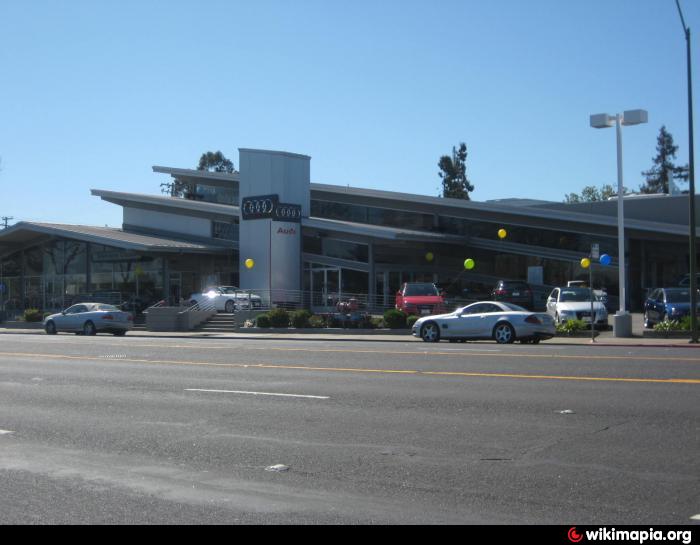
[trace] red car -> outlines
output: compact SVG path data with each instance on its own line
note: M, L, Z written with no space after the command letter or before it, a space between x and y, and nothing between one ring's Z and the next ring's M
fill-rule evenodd
M396 295L396 309L410 315L431 315L444 313L446 310L444 298L437 288L433 283L404 283L399 291Z

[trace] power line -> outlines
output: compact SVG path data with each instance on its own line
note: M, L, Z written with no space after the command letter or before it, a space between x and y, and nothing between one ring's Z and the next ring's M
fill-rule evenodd
M5 216L0 218L1 220L4 224L4 229L7 229L8 227L8 222L13 219L15 218L13 217L9 217Z

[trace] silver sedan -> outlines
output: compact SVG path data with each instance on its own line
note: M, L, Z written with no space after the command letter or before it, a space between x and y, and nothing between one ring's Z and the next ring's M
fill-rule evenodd
M555 335L556 330L553 318L545 313L535 313L513 304L504 302L482 301L458 309L452 313L420 318L413 326L412 335L422 338L426 342L437 342L444 338L452 342L483 339L492 339L501 344L513 343L516 339L523 343L538 343Z
M44 321L44 328L47 334L52 335L62 331L81 333L85 335L94 335L100 332L107 332L118 336L122 336L133 327L133 317L130 313L124 312L114 306L100 303L81 303L72 306L62 312L48 316Z

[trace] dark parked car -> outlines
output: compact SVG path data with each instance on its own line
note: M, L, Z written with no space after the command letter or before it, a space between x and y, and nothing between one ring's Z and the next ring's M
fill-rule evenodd
M690 284L690 274L685 274L680 280L678 284L678 286L685 288L688 288ZM700 274L696 274L696 286L700 286Z
M512 303L528 309L533 309L533 291L527 282L514 280L499 280L491 294L492 300Z
M659 289L653 290L645 302L644 307L644 324L646 328L651 328L656 324L665 320L678 320L690 314L690 291L686 288L657 288ZM700 311L700 303L696 309Z

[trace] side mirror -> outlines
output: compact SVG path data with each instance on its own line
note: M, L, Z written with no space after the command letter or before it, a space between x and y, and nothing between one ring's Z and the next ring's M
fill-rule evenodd
M66 311L65 310L60 313L65 316L66 315Z

